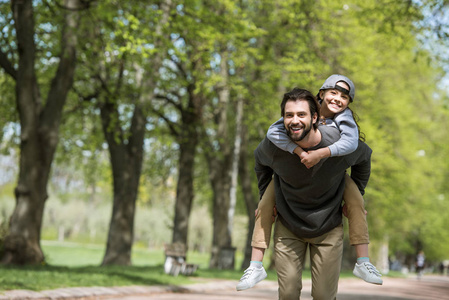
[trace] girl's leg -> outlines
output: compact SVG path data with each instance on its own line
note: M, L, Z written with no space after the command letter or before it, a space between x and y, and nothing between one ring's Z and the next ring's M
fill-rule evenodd
M357 256L357 262L353 271L354 275L370 283L378 284L382 284L381 274L377 270L369 261L369 249L368 251L369 238L368 227L366 219L366 214L364 204L364 200L355 182L346 173L344 199L347 209L347 213L349 228L349 236L350 242L355 248Z
M252 242L252 253L250 266L245 271L236 288L239 291L250 288L268 276L262 264L265 250L269 245L271 234L273 219L273 210L275 203L274 183L271 181L261 199L258 206L253 233Z
M262 262L263 260L265 249L266 248L254 247L253 245L251 255L251 261L258 261Z
M368 244L369 240L368 226L367 224L364 204L364 200L357 186L350 176L346 174L345 183L345 189L343 197L345 203L347 207L347 211L349 228L349 237L351 245ZM362 251L361 254L369 254Z
M252 241L251 245L253 248L251 260L262 261L265 249L269 246L273 221L273 209L275 205L275 197L274 184L272 180L267 187L264 194L259 202L255 219L255 224L253 232Z

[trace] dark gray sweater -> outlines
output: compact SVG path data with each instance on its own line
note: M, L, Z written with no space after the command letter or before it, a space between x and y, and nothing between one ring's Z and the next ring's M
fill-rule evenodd
M328 232L342 223L341 205L343 196L345 171L351 166L351 176L363 194L370 175L370 159L372 151L365 143L359 141L359 145L356 151L348 155L328 158L322 161L311 169L307 169L300 161L298 156L282 150L265 138L254 151L256 162L255 170L258 180L260 194L262 196L274 173L276 200L276 207L280 221L289 229L299 237L316 237ZM335 128L327 126L318 126L322 136L321 142L316 146L306 150L313 150L331 145L340 138L340 132Z

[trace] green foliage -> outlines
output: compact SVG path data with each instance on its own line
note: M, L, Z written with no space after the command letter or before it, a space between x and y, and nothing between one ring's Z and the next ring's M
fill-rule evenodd
M65 108L59 143L49 188L52 195L47 202L43 237L56 238L61 227L72 234L71 238L90 241L93 230L98 229L92 240L104 241L111 208L105 203L112 199L110 167L99 116L99 107L106 99L115 101L119 112L114 121L124 132L115 132L126 144L134 105L141 100L149 113L145 149L146 154L139 192L136 227L136 243L157 247L165 243L170 235L176 189L178 150L183 124L181 109L189 109L188 92L200 102L198 110L207 134L212 137L214 155L222 155L222 148L232 144L235 131L235 104L239 98L244 102L244 123L248 130L248 162L253 163L252 151L264 136L269 125L280 117L279 106L283 93L297 86L316 92L325 78L333 73L344 73L356 84L356 97L351 107L360 117L360 125L373 152L371 177L365 196L371 238L376 241L389 241L391 251L412 254L420 244L430 259L445 259L449 250L448 220L449 190L448 134L444 125L448 123L448 93L440 83L446 75L447 56L443 46L447 42L444 22L438 16L447 9L442 1L389 1L385 0L321 1L221 1L179 0L170 9L169 22L163 23L160 2L148 4L144 1L108 1L93 2L88 12L82 15L84 22L78 31L83 40L78 51L78 65L74 87ZM35 5L38 82L48 84L54 73L60 46L57 34L63 11L49 2L36 1ZM204 153L211 150L201 144L196 157L194 215L189 236L189 247L207 249L211 239L210 207L212 196ZM2 153L12 153L20 133L15 104L15 81L2 69L0 73L0 120ZM0 2L0 48L15 67L17 57L10 3ZM217 96L224 83L230 92L230 104L226 109L226 125L217 117L222 108ZM14 203L12 187L1 186L1 199L8 190L8 208L2 208L3 224ZM241 251L247 228L238 230L233 240ZM148 92L141 75L153 76L156 88ZM163 60L162 68L154 70L152 62L158 54ZM217 135L219 126L227 126L228 139ZM220 71L222 59L226 61L227 82ZM236 228L245 228L245 219L236 218ZM244 208L240 202L236 212L244 216ZM143 92L156 97L140 98ZM100 87L108 92L99 96ZM430 51L436 43L439 51ZM48 91L41 90L43 100ZM81 233L75 238L75 228Z

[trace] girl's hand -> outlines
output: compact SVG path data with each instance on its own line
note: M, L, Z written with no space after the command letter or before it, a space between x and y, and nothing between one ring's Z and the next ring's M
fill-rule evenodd
M303 156L305 157L301 159L301 163L302 163L309 169L315 165L321 160L321 156L320 155L316 150L311 150L313 151L306 152L304 152L308 154Z

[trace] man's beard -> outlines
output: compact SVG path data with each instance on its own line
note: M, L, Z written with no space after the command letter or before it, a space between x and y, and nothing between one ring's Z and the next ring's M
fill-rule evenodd
M313 125L312 121L311 121L308 128L306 128L304 127L302 134L300 136L296 137L293 135L290 126L289 129L287 131L287 135L289 136L292 141L297 142L302 140L311 130Z

